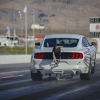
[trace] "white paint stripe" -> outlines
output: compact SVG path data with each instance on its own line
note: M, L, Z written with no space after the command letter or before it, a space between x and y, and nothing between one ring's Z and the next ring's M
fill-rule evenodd
M21 83L25 82L32 81L32 79L29 79L25 80L17 81L13 82L0 84L0 86L4 86L9 85Z
M0 74L7 74L16 73L25 72L29 72L31 70L24 70L20 71L16 71L6 72L1 72Z
M32 81L32 79L29 79L25 80L17 81L13 82L0 84L0 86L3 86L15 84L26 82ZM48 78L48 76L43 76L43 80L44 79Z
M19 77L24 76L22 75L15 75L17 76L12 76L4 77L0 78L1 79L8 78Z
M82 90L86 89L95 85L100 84L100 81L98 81L98 82L87 85L80 87L77 88L66 92L61 94L58 96L57 95L58 98L62 96L68 95L68 94L76 92Z
M88 88L90 86L83 86L85 87L78 88L74 90L71 90L67 92L63 93L58 96L59 97L69 94L75 92Z
M9 85L21 83L32 81L32 79L28 79L24 80L18 81L13 82L0 84L0 86L4 86ZM74 77L72 78L74 79L78 79L80 77L78 76ZM44 79L48 78L47 74L46 76L43 76L43 80ZM51 76L55 78L55 75L53 75ZM68 79L67 78L67 80L68 80Z
M40 84L40 83L35 84L21 87L11 89L5 90L1 92L0 93L0 98L4 99L2 100L7 100L14 99L14 98L23 96L31 94L36 93L40 91L42 91L54 88L55 87L59 87L65 84L67 85L67 83L63 83L63 82L59 84L59 82L55 81L53 82L45 82L47 83L44 82ZM21 93L19 92L22 91Z
M59 93L52 95L45 99L43 100L58 100L63 99L64 96L66 96L66 98L68 94L68 97L71 93L75 93L80 91L80 93L82 89L83 90L85 91L85 89L89 89L88 90L92 87L98 87L99 86L100 88L100 81L97 81L99 82L88 84L90 85L81 86L80 88L80 86L75 88L75 89L72 89L66 92ZM71 87L73 88L73 86Z

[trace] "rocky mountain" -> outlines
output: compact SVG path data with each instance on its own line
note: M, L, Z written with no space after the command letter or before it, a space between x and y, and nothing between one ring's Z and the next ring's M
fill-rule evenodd
M45 26L45 29L53 29L66 30L66 27L69 30L89 30L89 18L92 17L99 17L100 15L100 0L0 0L0 29L4 29L7 27L5 26L10 26L13 30L14 20L14 12L13 7L15 10L15 25L16 29L20 29L20 27L25 25L25 13L24 15L23 10L26 3L28 10L28 29L30 29L32 22L32 17L31 12L34 7L35 11L35 22L36 24L40 24ZM19 18L19 14L18 13L20 10L22 14L22 19ZM14 7L13 5L14 3Z

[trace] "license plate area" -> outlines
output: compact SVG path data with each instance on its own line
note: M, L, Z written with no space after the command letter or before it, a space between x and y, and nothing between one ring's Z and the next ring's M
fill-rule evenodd
M59 69L52 69L52 72L56 74L63 74L63 70Z

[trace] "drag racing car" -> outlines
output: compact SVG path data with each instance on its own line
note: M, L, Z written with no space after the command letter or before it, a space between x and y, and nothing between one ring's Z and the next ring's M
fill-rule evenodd
M91 78L91 74L94 74L95 70L96 56L96 49L93 44L95 43L91 42L93 43L89 43L87 39L82 35L72 34L53 34L49 35L46 35L43 39L41 43L36 43L39 47L32 52L31 59L31 65L30 69L31 75L32 80L42 80L42 76L44 75L48 75L50 78L52 74L55 74L55 76L57 79L58 80L61 76L61 75L65 74L69 74L74 76L75 74L80 73L80 79L83 80L90 80Z

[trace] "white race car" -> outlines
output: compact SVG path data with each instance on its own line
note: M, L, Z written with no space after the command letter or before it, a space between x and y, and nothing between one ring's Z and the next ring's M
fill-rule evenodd
M95 70L96 54L96 49L93 44L93 41L90 45L87 39L82 35L72 34L52 34L50 35L46 35L42 41L41 43L36 43L39 47L40 48L36 49L32 52L31 59L31 68L30 66L31 76L32 80L42 80L42 76L48 74L50 78L51 76L51 74L55 74L57 79L59 79L62 74L67 74L67 73L72 75L73 76L75 74L80 73L80 79L83 80L90 80L91 78L91 74L94 74Z

